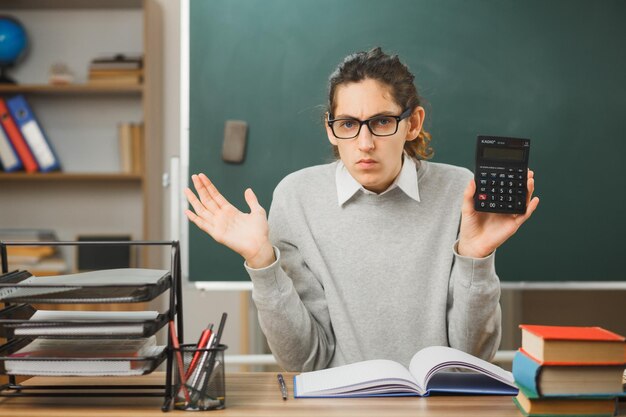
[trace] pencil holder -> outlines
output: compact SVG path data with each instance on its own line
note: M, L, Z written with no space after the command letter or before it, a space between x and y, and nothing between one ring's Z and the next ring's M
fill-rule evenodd
M191 344L181 345L180 349L173 349L174 353L175 403L173 408L183 410L196 411L213 410L225 408L225 388L224 353L227 346L222 344L212 349L200 349Z

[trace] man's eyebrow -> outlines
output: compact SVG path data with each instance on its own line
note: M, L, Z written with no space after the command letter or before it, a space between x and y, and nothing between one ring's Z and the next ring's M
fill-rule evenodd
M364 119L362 120L366 120L381 116L395 116L397 112L391 111L382 111ZM360 120L356 117L351 115L344 114L341 114L334 116L334 119L349 119Z

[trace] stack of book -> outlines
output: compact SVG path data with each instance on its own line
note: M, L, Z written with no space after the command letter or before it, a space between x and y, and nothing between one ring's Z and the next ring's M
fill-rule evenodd
M26 270L37 276L46 276L62 274L66 272L68 268L67 263L56 246L48 245L18 245L7 246L8 264L9 270ZM21 242L53 242L58 240L56 235L53 230L37 229L0 229L0 240L4 241Z
M59 158L26 100L21 94L7 99L0 98L0 169L6 172L11 172L23 170L27 172L46 172L60 169Z
M625 337L599 327L520 325L522 332L522 347L515 355L513 363L513 375L520 392L513 400L524 416L613 416L616 410L617 398L624 395L622 381L625 365Z
M118 55L96 58L90 62L88 80L89 84L118 86L121 85L140 85L143 81L143 61L141 56L129 56L122 54L116 54Z

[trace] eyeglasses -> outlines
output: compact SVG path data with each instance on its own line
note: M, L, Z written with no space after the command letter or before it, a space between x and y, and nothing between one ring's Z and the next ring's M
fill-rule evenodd
M398 129L399 122L404 119L410 116L412 112L410 108L404 111L400 116L390 116L386 115L373 117L362 121L354 118L348 118L332 119L330 114L327 122L335 137L339 139L351 139L357 137L360 132L361 128L365 123L372 135L381 137L394 135Z

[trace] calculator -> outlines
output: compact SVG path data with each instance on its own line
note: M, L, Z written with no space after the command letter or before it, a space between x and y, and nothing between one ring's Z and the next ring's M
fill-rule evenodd
M522 214L526 213L527 187L527 178L530 143L530 139L479 135L477 139L475 180L476 184L476 191L474 196L475 210L485 212L516 214Z

